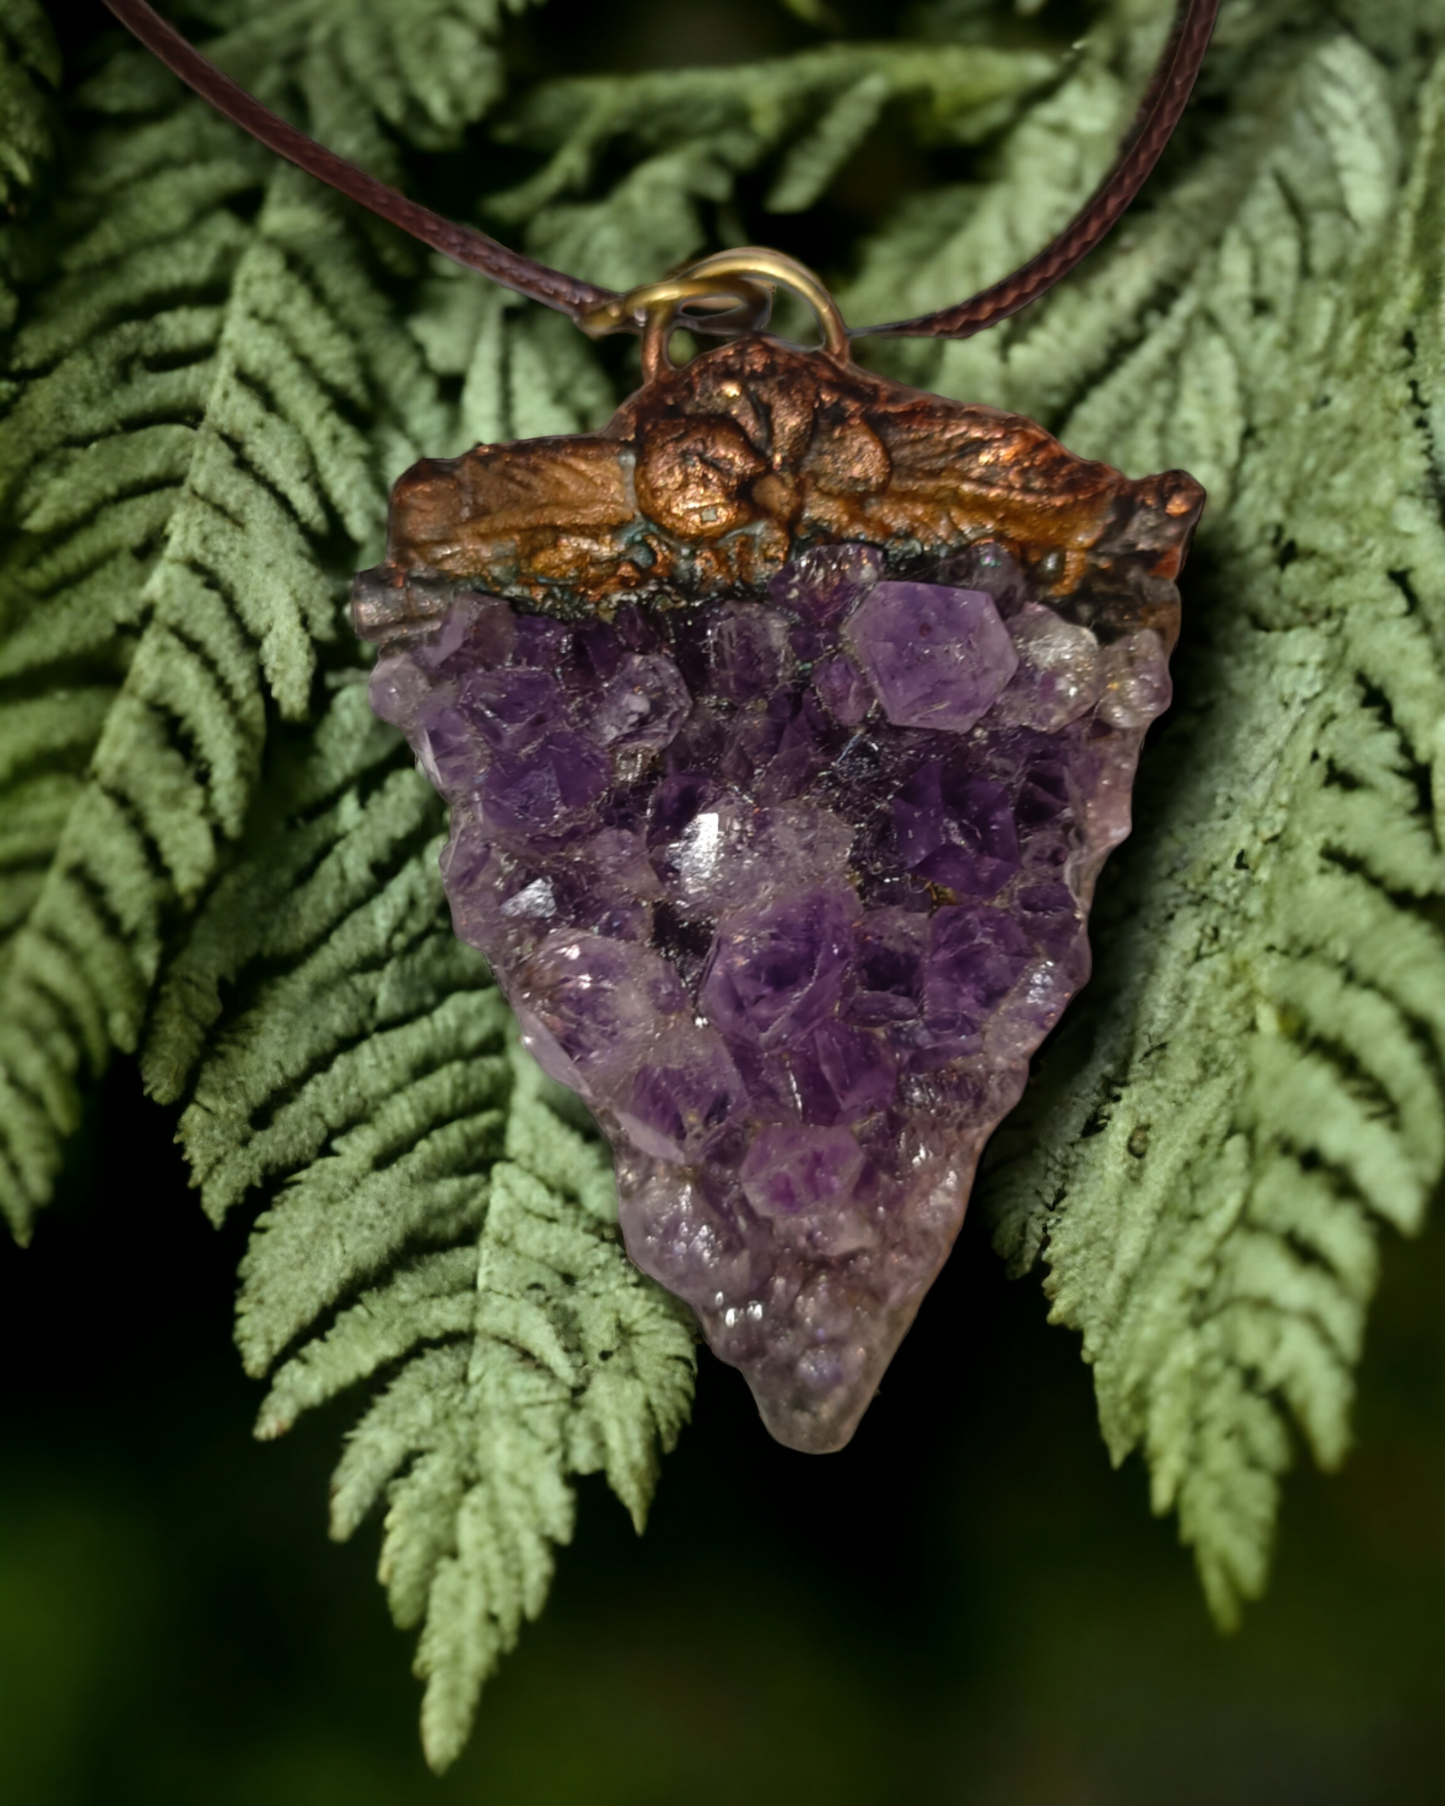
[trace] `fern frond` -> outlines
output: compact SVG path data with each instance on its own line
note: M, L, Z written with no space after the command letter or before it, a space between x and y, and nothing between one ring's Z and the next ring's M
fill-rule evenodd
M954 45L835 45L786 59L727 68L656 71L632 76L576 78L545 83L531 94L504 128L506 138L550 155L544 167L524 184L489 199L489 209L501 223L524 225L530 250L562 267L583 267L599 282L624 288L697 252L707 235L697 203L727 204L739 176L777 158L766 210L776 213L800 212L817 200L889 103L908 103L921 137L936 142L972 142L995 129L1057 72L1054 58L1040 52ZM621 150L637 160L603 198L588 198L597 170Z
M390 179L395 158L383 126L426 151L456 147L463 129L483 117L503 95L505 76L497 39L509 14L521 14L535 0L412 0L404 9L380 0L279 0L235 24L208 47L208 54L252 89L279 98L292 83L300 91L318 132L329 145Z
M552 1545L570 1540L575 1509L569 1476L602 1470L641 1530L655 1481L658 1452L670 1450L686 1417L691 1392L693 1340L686 1314L626 1262L612 1226L558 1186L555 1169L541 1179L509 1137L508 1159L493 1166L486 1221L476 1247L467 1340L444 1343L407 1364L355 1430L334 1482L333 1534L344 1538L385 1490L389 1502L381 1570L399 1624L425 1623L417 1657L417 1674L428 1682L421 1723L428 1760L440 1771L456 1757L467 1735L481 1685L544 1602L553 1567ZM571 1134L546 1107L542 1075L516 1050L517 1077L510 1118L534 1147ZM608 1168L603 1150L576 1137L569 1155L595 1193ZM379 1294L363 1302L378 1322L388 1319L391 1300ZM436 1331L415 1312L415 1342ZM354 1337L353 1324L342 1321L334 1334Z
M433 372L443 379L460 380L458 403L450 435L438 449L459 452L476 444L599 429L615 410L619 397L591 344L561 315L528 306L503 291L482 288L452 265L439 264L410 323Z
M58 114L55 94L61 79L61 60L51 26L38 0L9 0L0 17L0 215L8 221L23 213L52 159ZM14 232L8 224L0 227L0 332L7 332L13 324L17 308Z
M574 1476L601 1470L638 1523L688 1406L693 1343L682 1316L622 1255L607 1161L562 1094L519 1054L485 968L450 932L436 870L440 811L391 733L372 720L339 600L378 537L387 481L418 452L600 426L616 401L607 363L567 323L447 269L423 275L396 242L249 146L130 51L60 98L70 145L44 231L10 227L0 271L19 296L0 422L0 490L10 530L0 561L0 1205L20 1234L47 1193L84 1074L137 1043L152 1095L180 1106L185 1151L211 1218L255 1206L237 1329L247 1371L271 1379L257 1432L271 1437L351 1386L368 1390L335 1482L336 1535L386 1501L382 1574L399 1622L420 1626L426 1751L439 1769L461 1748L484 1679L541 1603L574 1517ZM1382 1224L1411 1230L1445 1167L1445 733L1445 341L1445 76L1424 66L1445 38L1433 0L1248 1L1226 9L1210 66L1215 100L1119 234L1043 306L962 345L880 344L878 361L909 380L1042 418L1075 449L1136 470L1185 464L1210 486L1175 718L1143 764L1135 840L1100 892L1097 972L994 1156L997 1239L1018 1266L1044 1257L1055 1318L1081 1331L1111 1453L1145 1452L1158 1510L1174 1509L1222 1621L1263 1584L1281 1477L1301 1434L1322 1464L1341 1459ZM333 146L396 181L435 173L423 151L501 143L540 166L486 205L511 237L597 280L628 284L824 196L888 109L928 147L1000 141L992 176L906 201L850 267L855 320L941 306L1005 273L1062 223L1110 158L1167 21L1154 0L1112 0L1071 58L975 43L848 44L749 66L543 82L504 114L498 28L525 0L223 0L216 58ZM18 199L46 166L55 66L33 0L13 0L0 24L0 202Z
M885 228L864 244L856 277L838 290L839 303L851 321L879 320L927 313L983 289L1029 258L1072 218L1112 161L1168 24L1162 9L1120 4L1104 9L1063 78L1024 111L996 154L990 183L937 186L903 199ZM1078 288L1098 272L1097 254L1047 299L1018 319L959 343L930 340L864 341L860 348L867 363L911 383L1041 416L1058 412L1062 395L1076 394L1084 376L1061 358L1051 334L1056 317L1083 318L1093 335L1091 371L1117 342L1135 330L1140 293L1121 286L1121 241L1132 239L1137 210L1109 242L1114 289L1084 307ZM1186 193L1167 218L1179 261L1187 261L1198 241L1197 203ZM1234 170L1244 160L1237 145L1222 159ZM1228 23L1222 21L1211 56L1211 70Z
M1216 1615L1227 1624L1263 1584L1292 1421L1324 1466L1342 1459L1380 1223L1414 1230L1445 1169L1445 939L1437 901L1445 890L1440 807L1445 699L1445 543L1431 412L1445 379L1432 296L1439 293L1442 67L1420 87L1415 108L1356 37L1320 33L1302 63L1269 58L1248 99L1271 130L1233 207L1207 166L1183 181L1215 231L1180 270L1173 198L1116 253L1127 281L1173 297L1100 381L1103 334L1061 306L1044 332L1094 383L1062 428L1071 445L1142 468L1184 463L1209 482L1212 502L1200 540L1210 574L1190 587L1201 608L1179 716L1145 765L1124 879L1099 950L1096 1011L1065 1028L1032 1099L1000 1138L999 1239L1018 1264L1043 1253L1055 1319L1081 1329L1113 1458L1144 1448L1157 1510L1176 1509ZM1027 388L1036 351L1020 340L1007 380Z
M258 1434L279 1435L304 1410L363 1380L390 1376L351 1438L335 1482L333 1533L346 1537L383 1493L390 1501L381 1570L400 1624L424 1623L417 1670L429 1682L422 1726L429 1761L443 1769L462 1748L483 1681L545 1599L554 1545L572 1534L572 1476L602 1469L640 1527L656 1476L657 1452L674 1442L690 1402L693 1336L683 1312L629 1264L617 1239L611 1165L600 1142L569 1125L548 1102L557 1089L517 1047L481 960L452 935L436 867L437 804L371 715L362 686L339 686L312 745L282 762L235 867L210 896L161 990L146 1070L163 1096L188 1096L180 1132L208 1209L216 1218L250 1192L268 1197L243 1266L238 1335L248 1370L263 1375L286 1353L261 1412Z
M46 840L30 841L21 883L33 892L14 924L0 978L0 1205L19 1235L48 1194L84 1070L99 1070L112 1047L133 1049L170 923L193 905L215 870L221 844L240 833L259 767L269 705L295 719L308 710L318 644L332 639L346 572L382 517L385 475L442 421L412 341L392 320L356 237L326 193L267 160L194 101L140 121L129 114L128 52L89 91L91 105L120 119L89 136L68 187L71 230L56 275L15 337L11 367L25 384L0 432L0 471L15 528L2 571L7 617L0 672L16 699L83 675L89 691L111 689L106 711L77 712L65 759L76 780L63 811L52 783Z

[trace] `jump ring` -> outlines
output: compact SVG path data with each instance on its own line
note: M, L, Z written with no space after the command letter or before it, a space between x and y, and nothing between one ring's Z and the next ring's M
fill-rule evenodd
M803 265L787 255L765 247L749 246L716 253L678 271L679 279L741 277L769 282L788 288L811 306L823 329L825 351L841 362L850 361L851 351L848 330L836 302L821 280Z
M772 306L769 291L739 277L701 278L686 271L653 283L641 285L591 309L578 320L582 330L596 339L614 332L645 329L658 311L665 308L676 315L691 303L713 308L713 317L707 320L683 317L682 324L696 324L704 330L730 333L755 330L766 323Z
M658 282L642 285L593 308L578 320L583 330L595 338L620 330L642 330L642 368L646 381L654 381L667 369L670 334L681 325L709 332L743 332L759 330L768 320L772 297L765 284L787 287L812 307L822 325L826 353L840 362L850 361L850 339L840 311L826 287L809 269L783 254L763 247L746 247L712 254ZM713 311L707 320L688 312L689 303Z

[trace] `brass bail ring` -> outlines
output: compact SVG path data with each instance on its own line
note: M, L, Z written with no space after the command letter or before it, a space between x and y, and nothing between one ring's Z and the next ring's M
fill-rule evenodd
M614 331L642 328L642 364L645 381L652 382L671 367L667 348L674 329L703 324L696 316L689 318L688 302L709 309L712 315L702 330L732 333L758 330L768 322L772 286L787 287L812 307L822 325L825 352L842 363L850 360L850 342L843 318L828 290L810 270L786 255L764 247L749 246L716 253L686 267L660 282L641 286L593 310L580 320L583 330L595 337Z
M787 288L811 306L823 330L825 351L837 360L848 362L851 354L848 331L837 304L821 280L805 266L784 254L766 247L748 246L716 253L685 267L678 275L682 278L710 278L740 277Z
M658 313L664 314L678 327L698 326L703 331L730 334L756 330L767 323L771 309L770 292L740 277L700 278L684 271L654 283L640 285L588 311L577 323L589 337L598 338L618 331L645 330Z

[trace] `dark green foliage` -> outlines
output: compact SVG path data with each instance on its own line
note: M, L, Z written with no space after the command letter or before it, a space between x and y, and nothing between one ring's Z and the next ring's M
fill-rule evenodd
M241 832L260 769L269 704L284 718L308 715L319 647L335 640L347 565L374 530L384 494L380 468L401 435L442 423L419 357L368 273L366 254L331 197L245 143L197 101L176 99L139 50L123 52L78 97L93 121L55 210L66 230L54 270L14 337L10 366L19 385L0 446L0 473L12 525L4 556L0 676L12 684L35 751L14 766L15 803L37 819L30 845L6 874L8 932L0 986L0 1204L20 1235L48 1191L83 1073L100 1068L111 1049L134 1050L168 936L214 875L221 847Z
M601 1147L558 1115L559 1092L514 1045L504 1006L479 961L451 935L435 869L436 807L369 710L362 683L338 686L308 746L283 759L236 865L210 896L158 996L146 1074L160 1096L189 1096L181 1131L208 1212L215 1218L258 1191L267 1198L242 1273L238 1337L249 1372L276 1370L257 1433L277 1436L302 1412L361 1380L389 1376L351 1438L333 1490L332 1533L345 1538L383 1493L390 1501L381 1571L399 1624L426 1622L417 1668L430 1682L422 1725L429 1759L444 1767L463 1743L482 1680L545 1598L553 1543L571 1536L571 1474L602 1469L641 1527L656 1472L656 1446L671 1447L691 1399L692 1337L681 1313L620 1256L609 1170Z
M151 1094L173 1105L206 1211L252 1213L237 1327L247 1371L271 1378L258 1433L270 1437L349 1386L368 1388L332 1501L338 1537L384 1500L383 1576L399 1623L421 1626L425 1747L439 1768L459 1750L483 1679L545 1597L554 1546L571 1535L574 1476L601 1469L637 1521L690 1402L691 1333L675 1307L628 1264L615 1236L610 1172L584 1117L519 1055L483 965L451 936L434 863L444 824L394 735L373 722L342 606L349 572L377 554L387 484L420 452L601 424L623 360L592 348L564 321L424 259L243 140L123 43L65 76L32 0L0 3L0 283L8 361L0 444L0 1207L22 1238L47 1197L86 1082L116 1052L139 1055ZM1263 1585L1279 1486L1297 1429L1323 1464L1341 1459L1381 1224L1415 1228L1445 1163L1445 949L1438 767L1445 756L1445 557L1437 447L1445 406L1438 7L1398 0L1343 6L1227 3L1200 113L1125 229L1062 289L1018 321L966 344L878 343L877 363L947 393L1021 410L1130 472L1186 465L1212 495L1187 591L1179 709L1145 759L1134 838L1100 892L1097 973L996 1150L983 1198L1013 1263L1045 1262L1056 1318L1082 1331L1111 1453L1145 1450L1159 1510L1176 1509L1220 1618ZM907 191L827 268L852 319L896 317L956 300L1026 257L1068 216L1112 155L1168 12L1157 0L1102 4L1080 50L1017 32L1000 9L919 8L915 40L827 44L742 67L546 79L507 97L501 0L361 0L225 0L213 54L331 144L419 193L468 182L488 223L580 274L619 285L650 277L713 240L783 239L815 202L832 207L889 132L922 146Z

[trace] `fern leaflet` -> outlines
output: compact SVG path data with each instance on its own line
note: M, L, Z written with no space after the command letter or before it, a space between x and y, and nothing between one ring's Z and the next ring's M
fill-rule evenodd
M257 1433L276 1436L304 1410L363 1380L389 1376L352 1435L333 1489L333 1534L347 1537L380 1496L389 1500L381 1571L400 1625L424 1623L417 1671L428 1682L422 1730L429 1761L443 1769L461 1750L483 1681L545 1599L554 1545L571 1537L573 1475L602 1470L641 1528L662 1450L674 1442L691 1400L692 1332L683 1312L629 1264L617 1240L611 1166L598 1139L567 1122L572 1102L519 1051L481 960L452 936L436 868L436 803L371 715L361 684L341 683L311 745L283 759L237 864L203 908L160 993L147 1076L164 1097L188 1096L181 1132L208 1211L217 1218L255 1191L267 1198L243 1266L238 1335L249 1372L276 1370Z
M1018 1265L1044 1254L1055 1319L1079 1327L1095 1371L1103 1430L1116 1461L1140 1445L1151 1463L1155 1509L1176 1509L1214 1611L1225 1624L1262 1588L1292 1420L1324 1465L1340 1461L1376 1262L1375 1225L1415 1229L1445 1166L1445 944L1435 903L1445 882L1439 813L1439 721L1445 706L1445 550L1428 418L1410 397L1437 392L1441 365L1423 296L1438 281L1439 243L1423 224L1439 177L1439 74L1422 86L1404 167L1389 76L1356 37L1321 32L1303 62L1268 61L1249 100L1274 125L1252 182L1224 209L1215 174L1216 237L1181 280L1167 212L1119 258L1178 297L1067 419L1066 438L1139 464L1185 462L1208 480L1213 497L1200 548L1210 565L1180 712L1143 773L1136 834L1098 962L1099 1007L1064 1029L1032 1098L997 1143L999 1240Z
M600 1470L638 1522L689 1404L692 1337L671 1303L629 1266L614 1234L610 1173L585 1119L519 1055L485 968L449 932L435 866L441 827L431 796L366 705L359 654L338 612L348 573L375 550L388 481L419 452L600 426L617 400L609 363L566 323L412 254L243 141L131 49L67 87L34 0L11 0L0 28L0 201L0 327L6 334L0 489L11 527L0 560L0 1207L21 1236L47 1195L84 1081L117 1049L138 1049L152 1094L181 1106L185 1151L210 1216L259 1207L243 1269L237 1334L248 1371L271 1381L257 1429L268 1437L351 1386L367 1392L336 1478L334 1533L386 1502L382 1571L398 1621L419 1628L427 1756L440 1769L461 1748L483 1680L540 1605L574 1512L574 1476ZM1080 1330L1113 1456L1144 1450L1158 1510L1174 1509L1222 1621L1263 1585L1280 1484L1297 1432L1326 1465L1341 1459L1382 1224L1413 1229L1445 1166L1445 850L1440 837L1445 698L1445 391L1441 27L1434 0L1243 1L1225 9L1192 137L1118 235L1045 304L963 344L879 343L878 363L911 381L1041 418L1077 450L1135 470L1185 464L1212 494L1187 593L1179 710L1142 766L1135 841L1112 869L1095 916L1099 970L996 1149L986 1206L1016 1267L1044 1259L1056 1319ZM491 146L524 172L481 210L543 257L619 286L654 275L708 243L785 234L892 117L953 170L957 146L988 145L992 178L923 187L864 244L837 250L855 320L939 307L1007 271L1065 220L1112 154L1165 23L1153 0L1110 0L1074 55L956 41L954 8L919 8L930 42L831 45L744 67L542 80L508 109L499 34L517 1L221 0L215 57L338 149L413 190Z

